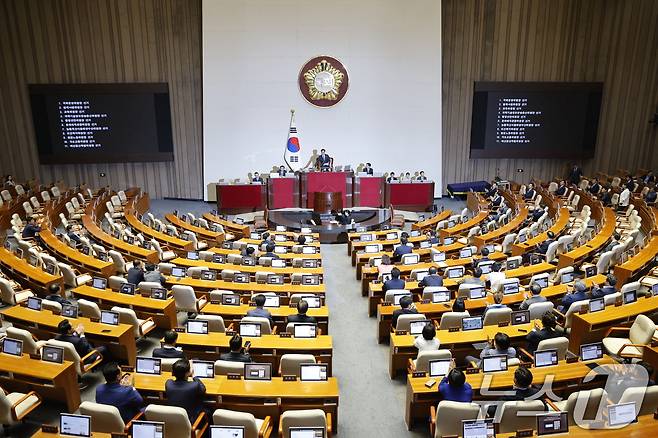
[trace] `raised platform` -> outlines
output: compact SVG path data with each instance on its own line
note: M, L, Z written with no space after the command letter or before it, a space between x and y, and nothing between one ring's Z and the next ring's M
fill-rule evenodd
M348 240L348 233L355 231L357 227L364 227L369 230L378 228L383 224L390 222L390 209L364 208L360 208L356 209L351 209L354 224L341 225L335 222L327 221L323 221L321 226L311 225L311 221L313 214L313 210L309 209L290 209L268 210L268 222L271 227L279 225L284 226L292 231L300 231L302 227L310 227L313 232L319 233L321 243L346 243Z

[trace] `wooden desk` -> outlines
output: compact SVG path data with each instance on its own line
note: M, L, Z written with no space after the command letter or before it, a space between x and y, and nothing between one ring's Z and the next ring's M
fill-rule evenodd
M273 377L271 381L237 380L228 380L226 376L215 376L215 379L202 379L206 389L206 400L213 408L219 408L242 411L251 413L258 418L263 418L268 415L276 422L284 411L291 409L320 409L332 414L332 429L336 430L338 422L337 418L339 397L338 379L331 377L325 382L285 382L279 377ZM141 374L134 374L135 386L145 397L148 402L160 402L164 400L164 390L166 381L171 378L171 374L163 371L162 375L156 376Z
M614 274L617 278L618 284L625 284L630 278L634 277L653 262L658 252L658 235L650 238L649 243L634 256L629 259L626 263L614 266Z
M46 248L58 258L75 267L82 272L89 272L96 276L107 278L113 275L116 271L113 263L100 260L92 256L87 255L72 248L60 240L47 228L42 228L40 236Z
M328 364L328 371L330 376L332 371L332 337L328 335L322 335L315 338L284 338L277 335L264 335L260 337L243 338L251 341L250 353L254 361L271 363L273 367L273 374L278 374L281 356L288 353L303 354L313 354L318 362ZM213 332L206 335L183 333L179 333L177 345L185 351L188 358L196 358L212 360L217 360L220 354L230 352L229 343L232 336L224 333Z
M210 213L204 213L203 216L206 220L220 225L227 231L234 235L238 239L249 235L249 226L244 224L238 224L234 222L222 219L215 215Z
M44 432L40 429L33 434L31 438L71 438L71 435L62 435L59 433L52 433ZM91 432L91 438L113 438L111 433Z
M491 242L495 242L503 239L508 234L520 227L525 221L528 215L528 209L525 205L520 208L518 212L508 223L493 231L478 236L474 236L472 243L480 249L487 244Z
M51 275L41 269L31 265L24 259L20 259L3 247L0 250L0 264L10 276L20 283L25 287L30 289L37 294L44 296L48 295L50 286L53 285L58 285L63 294L64 287L63 277L60 275Z
M144 235L154 239L163 244L180 253L184 253L195 250L193 242L176 237L156 230L146 225L139 221L135 214L141 212L148 210L149 200L148 195L146 194L128 202L124 211L126 220L131 227Z
M220 280L213 281L198 279L194 279L190 277L177 278L172 276L167 276L167 284L171 286L178 285L185 285L193 287L198 295L217 289L234 291L242 294L249 295L253 292L274 292L283 296L289 296L295 293L306 293L325 294L325 284L313 285L297 285L285 284L281 285L263 284L254 282L244 283L238 283Z
M595 254L608 243L615 230L616 220L614 211L610 208L606 207L603 214L603 224L600 231L593 236L586 244L572 250L559 256L558 268L576 265Z
M472 227L476 226L486 219L489 213L488 210L482 210L477 213L474 217L463 223L456 224L454 227L446 228L439 230L439 233L442 239L443 238L450 236L463 234L468 232Z
M602 438L645 438L653 435L658 432L658 423L653 417L653 415L644 415L639 417L637 422L619 429L588 429L582 428L576 425L571 425L567 434L558 434L550 435L550 437L591 438L591 437ZM512 438L516 437L516 432L512 433L498 434L496 436L500 438ZM537 436L535 431L533 436Z
M71 291L74 296L78 298L83 298L98 303L100 308L108 310L114 306L118 306L134 310L138 318L143 319L151 317L157 326L164 329L172 329L178 326L176 315L175 301L172 297L165 300L154 299L137 294L133 295L124 294L108 289L103 290L83 285Z
M289 253L291 252L283 254L277 254L280 259L288 260L299 259L313 259L320 260L321 265L322 254L318 252L313 254ZM218 254L226 254L224 255L233 254L240 254L239 250L219 248L220 247L215 247L207 250Z
M79 324L83 324L86 336L93 346L106 345L112 357L134 366L137 353L133 326L125 324L115 326L93 322L87 318L80 317L76 319L63 317L46 310L36 311L23 307L16 306L0 311L4 320L29 331L38 338L47 340L56 337L58 323L67 318L74 328Z
M424 231L428 229L434 229L440 221L448 219L452 214L452 210L444 210L429 218L412 224L412 230L422 230Z
M67 404L67 412L76 412L81 402L80 390L78 385L77 374L73 363L68 361L58 364L32 359L26 354L20 357L7 354L0 354L0 384L2 388L8 391L28 392L33 390L45 399L52 400Z
M203 266L215 271L220 272L226 269L239 271L243 273L256 274L256 272L265 271L281 274L289 279L294 274L313 275L311 274L319 275L321 282L324 271L322 267L314 268L295 268L291 266L287 266L283 268L279 268L268 266L263 266L259 265L253 266L241 265L226 263L217 263L200 260L192 260L185 258L177 258L169 262L178 266L182 266L187 268Z
M198 239L206 242L210 246L215 246L222 243L225 239L224 233L214 231L185 222L175 215L170 213L165 215L165 219L174 226L181 229L195 233Z
M548 231L553 232L556 238L565 230L569 222L570 215L569 210L565 207L559 209L559 214L553 225L546 231L539 234L523 243L516 243L512 245L512 255L516 256L524 254L543 242L548 238Z
M574 313L572 317L572 323L569 347L570 351L578 351L581 344L596 342L600 341L603 337L608 328L615 326L630 326L637 315L642 314L648 315L658 309L658 296L650 296L647 298L640 298L634 303L626 304L619 306L610 306L601 311L592 313L582 314Z
M205 314L212 314L222 316L226 325L234 322L236 329L239 322L253 307L247 304L241 304L237 306L210 303L205 306L200 313ZM268 307L275 324L278 328L279 333L285 331L287 324L287 318L288 316L297 314L297 307L281 306L279 307ZM319 327L323 334L328 334L329 310L326 305L319 308L312 308L308 309L307 315L316 318Z
M487 342L487 338L492 340L497 333L504 333L508 335L513 345L525 344L524 340L526 336L534 327L534 321L526 324L498 327L497 325L485 326L480 330L452 332L445 330L437 330L436 338L441 342L440 349L449 349L452 353L453 357L459 361L463 360L467 353L478 356L477 351L471 344ZM415 359L419 352L414 345L415 335L397 335L392 333L389 351L389 374L391 379L395 378L398 374L407 370L408 359Z
M565 390L572 392L573 388L566 388L570 384L578 384L580 389L585 389L586 385L581 382L592 370L587 364L594 363L600 365L616 362L605 355L603 359L595 361L570 363L560 362L558 365L538 368L532 367L533 379L533 384L540 387L549 375L553 380L552 390L557 394ZM427 388L425 384L427 377L414 378L408 375L407 384L407 390L405 404L405 421L410 431L416 420L425 420L429 419L430 406L436 406L440 400L438 389L438 383L431 388ZM488 390L497 390L512 389L515 367L510 367L507 371L496 373L482 373L466 375L466 381L472 386L475 399L487 399L480 394L480 389L486 385Z
M284 241L278 241L272 242L277 246L284 246L290 248L299 245L297 241L289 240ZM240 241L242 243L256 245L260 248L263 241L262 239L241 238ZM321 244L318 239L314 239L312 242L304 244L304 246L311 246L315 247L319 249Z

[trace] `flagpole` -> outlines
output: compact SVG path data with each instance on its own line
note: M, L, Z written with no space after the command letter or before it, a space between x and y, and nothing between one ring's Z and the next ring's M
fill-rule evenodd
M294 171L287 159L286 156L288 150L287 146L288 138L290 134L290 126L292 126L294 115L295 110L291 108L290 112L291 112L290 122L288 132L286 139L286 147L284 150L284 161L288 167L290 171Z

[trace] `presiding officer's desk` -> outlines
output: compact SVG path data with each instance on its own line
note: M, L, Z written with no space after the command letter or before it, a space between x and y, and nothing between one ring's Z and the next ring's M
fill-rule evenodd
M234 323L236 328L240 320L245 317L248 311L255 308L247 304L242 303L239 305L226 305L211 303L203 307L201 313L222 316L226 325ZM298 314L297 307L283 306L278 307L268 307L267 309L271 314L279 333L285 331L287 324L287 317ZM307 315L316 318L318 326L321 330L323 334L328 334L329 316L329 311L326 305L319 308L308 308Z
M472 344L483 343L494 338L497 333L503 333L509 336L512 345L525 344L524 340L527 335L535 326L536 321L530 323L500 327L496 325L485 326L479 330L475 330L451 332L447 330L437 330L436 337L440 342L440 349L448 349L452 352L452 356L459 362L468 354L478 356L480 354L473 354L477 351ZM408 359L416 359L418 351L414 344L416 336L407 334L399 335L392 333L389 352L389 374L392 380L398 374L407 370Z
M636 302L617 306L607 306L603 310L596 312L583 314L575 313L572 315L569 351L578 351L580 345L588 343L597 342L604 338L608 329L614 326L630 326L633 322L636 316L642 314L649 316L658 310L658 296L639 297Z
M172 329L177 326L176 308L174 299L170 297L165 300L161 300L143 296L137 291L135 295L124 294L110 289L99 289L89 286L84 285L76 288L71 291L76 298L83 298L98 304L101 309L110 310L112 307L117 306L134 310L138 318L143 319L151 317L157 326L164 329Z
M81 397L77 377L77 373L73 362L65 361L60 364L33 359L28 355L16 356L0 353L0 386L7 391L14 391L26 393L33 390L43 398L67 404L67 412L73 412L78 409L81 402Z
M243 337L243 342L251 341L249 352L255 362L262 362L271 363L273 368L273 374L277 374L282 355L290 353L301 354L313 354L318 362L328 364L328 372L331 376L332 368L332 352L333 348L332 337L328 335L320 335L315 338L305 338L281 337L277 334L258 337ZM178 333L177 345L185 351L187 357L191 359L195 358L211 360L219 360L219 354L230 352L229 342L233 335L229 333L211 332L207 334Z
M213 409L218 408L248 412L260 419L270 415L276 422L284 411L292 409L321 409L332 415L332 429L336 430L338 422L337 418L339 397L339 390L337 378L331 377L326 381L320 382L296 381L286 382L280 377L272 377L272 381L243 380L230 380L225 376L216 376L212 379L202 379L206 389L205 401L210 403ZM162 403L165 399L165 382L172 377L169 372L164 372L160 375L134 374L134 387L145 396L147 402Z
M15 280L25 287L30 289L38 295L47 295L51 285L58 285L63 294L63 277L60 275L52 275L35 266L30 265L26 259L20 259L3 247L0 247L0 266Z
M133 325L121 324L116 326L94 322L87 318L82 317L74 318L65 318L46 310L37 311L18 306L1 310L0 313L4 321L10 322L15 326L26 329L38 338L46 340L53 338L57 335L57 326L63 319L68 319L73 329L79 324L84 325L85 335L94 347L102 345L107 346L110 356L119 361L125 362L134 367L137 352Z
M168 276L166 281L170 290L172 286L179 285L191 286L197 295L204 295L208 292L216 289L233 291L242 295L250 295L251 293L268 292L273 292L284 297L297 293L307 293L320 294L324 295L326 290L324 284L312 285L298 285L284 284L280 285L272 284L265 284L253 282L245 283L239 283L221 280L212 281L187 277L178 278L172 276Z
M540 387L549 379L552 383L551 388L558 395L566 390L574 390L571 386L566 389L567 385L578 385L579 389L586 389L582 381L592 370L591 366L616 363L612 358L605 356L601 359L592 361L568 363L561 361L557 365L538 368L534 367L530 368L533 375L533 385ZM429 418L430 406L436 406L441 399L438 390L439 383L441 379L436 377L437 383L429 389L425 384L430 377L413 377L409 375L407 381L407 389L405 405L405 421L409 431L416 421L425 421ZM511 390L514 384L514 374L516 367L510 367L507 371L491 373L466 374L466 380L472 387L475 399L488 399L479 392L483 387L491 391ZM495 399L499 395L494 395Z

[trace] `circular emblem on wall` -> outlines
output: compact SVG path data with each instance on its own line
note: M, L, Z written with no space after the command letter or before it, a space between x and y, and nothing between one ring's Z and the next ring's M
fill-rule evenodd
M323 107L330 107L341 101L347 92L349 83L348 72L341 62L330 56L319 56L308 61L302 68L299 73L298 82L301 93L308 102L316 106Z

